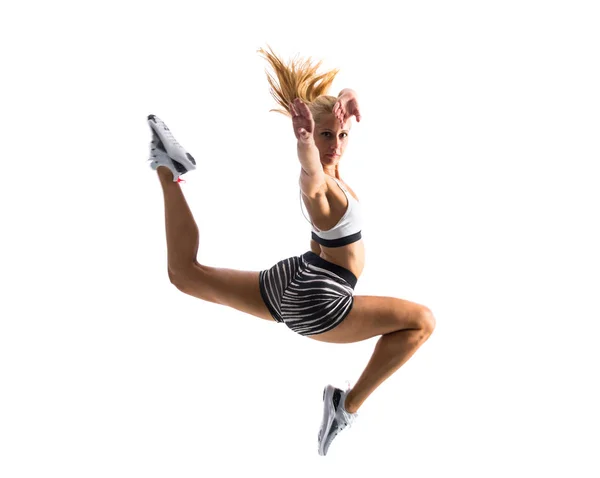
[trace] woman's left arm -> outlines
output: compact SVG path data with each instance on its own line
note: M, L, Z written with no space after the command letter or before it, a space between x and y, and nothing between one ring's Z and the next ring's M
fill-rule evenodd
M339 93L337 101L333 108L333 112L342 125L352 116L356 116L356 121L360 123L361 117L358 105L357 93L353 90L346 88Z
M356 92L354 90L347 88L343 89L342 89L338 95L338 98L342 96L345 93L352 95L357 96Z

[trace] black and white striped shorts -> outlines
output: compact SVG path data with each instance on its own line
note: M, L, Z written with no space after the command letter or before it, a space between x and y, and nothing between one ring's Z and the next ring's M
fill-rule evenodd
M354 300L353 293L358 279L353 273L345 268L325 260L311 250L301 255L284 259L269 269L260 272L259 281L262 298L276 321L285 323L291 330L305 336L323 333L332 329L341 323L351 310Z

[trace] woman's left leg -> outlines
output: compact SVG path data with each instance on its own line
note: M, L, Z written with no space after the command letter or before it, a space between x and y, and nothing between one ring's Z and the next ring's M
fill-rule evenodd
M431 335L435 327L435 318L428 308L420 304L393 297L365 296L354 296L353 307L342 323L330 331L309 337L318 341L333 343L350 343L362 341L381 334L371 358L359 379L347 396L345 407L348 412L355 413L362 404L381 384L401 367Z

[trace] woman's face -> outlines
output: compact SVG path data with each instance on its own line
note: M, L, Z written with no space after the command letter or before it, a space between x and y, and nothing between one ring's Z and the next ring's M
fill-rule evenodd
M315 123L314 140L317 147L320 153L320 158L321 162L326 169L335 169L335 167L343 155L348 142L348 136L350 124L350 117L343 126L333 114L322 115L319 123Z

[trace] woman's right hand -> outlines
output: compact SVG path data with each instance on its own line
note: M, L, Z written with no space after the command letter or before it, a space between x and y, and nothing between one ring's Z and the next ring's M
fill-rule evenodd
M301 99L297 98L291 103L290 107L294 131L297 139L303 143L310 143L314 140L313 136L315 123L309 108Z

